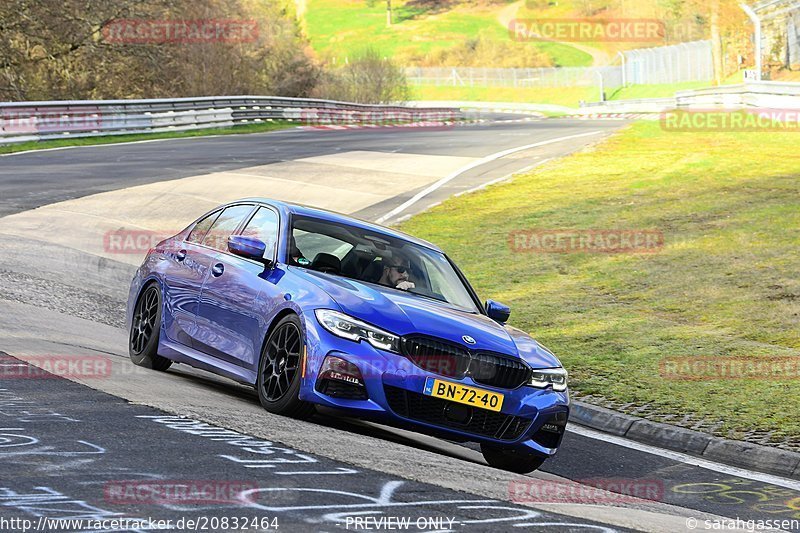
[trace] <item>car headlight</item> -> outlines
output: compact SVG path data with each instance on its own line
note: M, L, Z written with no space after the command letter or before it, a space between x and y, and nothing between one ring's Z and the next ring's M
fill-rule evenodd
M562 392L567 389L568 374L564 368L558 368L538 369L532 370L530 379L528 385L539 388L545 388L552 385L554 391Z
M342 313L336 311L318 308L315 312L318 321L329 332L337 336L357 342L364 340L376 348L388 351L399 352L399 337Z

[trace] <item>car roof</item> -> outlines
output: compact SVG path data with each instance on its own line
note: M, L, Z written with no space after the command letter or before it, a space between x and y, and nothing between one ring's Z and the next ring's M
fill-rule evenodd
M339 223L353 226L370 231L383 234L391 237L403 240L443 253L439 247L429 242L390 228L343 214L319 208L262 197L254 197L239 200L229 203L250 202L256 202L272 206L286 214L293 214L335 223Z

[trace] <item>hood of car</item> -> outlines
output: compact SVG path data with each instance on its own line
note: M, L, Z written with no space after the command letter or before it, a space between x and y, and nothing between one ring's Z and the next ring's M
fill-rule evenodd
M500 324L482 314L464 311L443 302L378 285L306 270L297 273L322 289L338 304L342 312L397 335L419 334L455 342L469 349L496 352L523 359L533 368L544 368L560 366L557 358L523 331ZM471 338L475 344L467 342Z

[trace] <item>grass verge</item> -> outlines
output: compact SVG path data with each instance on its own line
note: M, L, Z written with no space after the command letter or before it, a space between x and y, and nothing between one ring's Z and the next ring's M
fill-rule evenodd
M466 101L501 102L512 102L550 104L577 107L580 100L589 101L595 101L599 99L599 90L591 87L533 88L474 87L455 87L412 85L412 100L443 100Z
M435 86L413 85L411 98L419 100L452 100L535 103L550 104L578 107L580 101L594 102L599 100L599 88L595 87L529 88ZM708 82L688 82L672 84L642 85L607 90L607 100L671 97L678 91L708 87Z
M676 380L661 372L660 363L667 358L744 358L755 362L769 357L800 356L800 232L800 157L797 133L727 133L667 132L651 121L633 124L604 143L479 192L455 198L401 225L403 230L441 245L461 266L480 294L511 305L511 324L529 332L559 355L571 374L571 386L575 394L601 404L726 436L800 449L800 419L796 415L800 394L797 378ZM508 234L515 230L561 228L594 229L652 229L664 232L665 246L656 254L562 254L512 253Z
M609 100L618 100L648 98L654 98L673 97L677 91L696 89L709 87L709 82L704 82L688 82L669 84L637 85L623 88L619 88L608 91L607 96Z
M212 128L179 132L164 132L139 134L70 138L41 141L34 141L0 146L0 154L5 154L23 151L52 148L113 144L117 143L159 139L165 139L219 135L268 132L298 126L297 122L279 121L236 126L229 128Z

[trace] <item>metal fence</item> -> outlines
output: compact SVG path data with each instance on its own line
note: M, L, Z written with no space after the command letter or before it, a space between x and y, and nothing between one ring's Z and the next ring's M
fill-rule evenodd
M418 108L359 104L313 99L247 96L132 100L19 102L0 104L0 144L29 141L155 132L181 131L206 128L230 127L242 124L287 120L310 125L343 124L405 124L419 122L444 122L463 118L460 109L440 107Z
M656 84L695 81L709 81L713 79L713 64L710 41L698 41L670 46L633 50L624 53L623 65L616 66L530 68L423 67L408 67L406 73L409 83L419 85L481 87L590 87L602 85L609 89L634 84Z
M626 85L649 84L666 84L699 81L711 81L714 77L711 41L697 41L669 46L634 50L624 52L624 81Z

